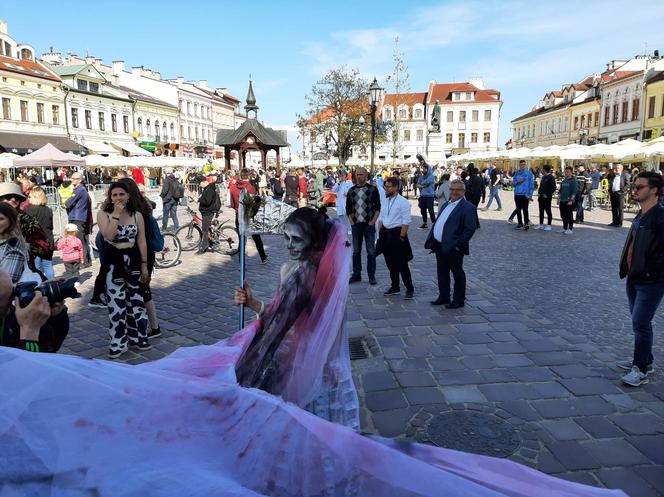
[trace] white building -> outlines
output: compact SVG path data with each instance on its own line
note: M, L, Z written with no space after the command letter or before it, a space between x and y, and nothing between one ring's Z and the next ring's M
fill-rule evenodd
M37 149L49 142L61 150L79 152L81 147L67 138L65 123L65 109L64 94L59 76L36 60L34 48L29 45L16 43L8 34L7 25L4 21L0 22L0 152L9 152L24 155Z
M183 77L167 81L176 87L178 92L178 102L180 129L180 149L183 155L189 157L202 157L213 158L215 134L212 118L212 99L210 95L198 87L195 83L185 81Z
M494 89L485 89L483 81L479 79L472 79L468 82L439 84L434 81L429 82L427 101L427 121L429 128L429 137L427 151L430 163L435 163L441 161L442 157L474 150L498 150L498 140L500 112L502 104L500 97L500 92ZM431 127L432 113L437 101L440 107L440 139L432 139Z
M236 115L240 115L239 107L240 101L228 93L227 88L215 88L217 89L208 88L206 80L200 80L198 88L210 97L212 104L212 121L213 137L216 137L218 130L229 130L237 129L243 120L236 119ZM214 157L219 159L224 157L224 153L223 148L214 145Z
M379 160L388 162L392 159L395 163L416 162L415 155L420 154L426 154L427 140L427 131L426 110L427 92L415 93L385 94L378 112L379 119L383 121L386 134L385 141L377 146L376 155Z

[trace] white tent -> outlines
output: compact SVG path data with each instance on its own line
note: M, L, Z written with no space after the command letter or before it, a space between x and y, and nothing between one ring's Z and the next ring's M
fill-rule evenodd
M47 167L54 168L66 166L83 167L86 165L84 158L64 153L48 142L45 146L26 156L18 158L14 160L14 167Z
M19 155L11 153L3 153L1 154L0 155L0 168L12 168L13 166L14 160L20 157Z

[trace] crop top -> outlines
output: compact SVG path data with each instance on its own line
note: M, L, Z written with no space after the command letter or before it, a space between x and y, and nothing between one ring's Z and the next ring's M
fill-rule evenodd
M136 224L130 224L120 225L120 223L117 227L117 231L115 237L110 242L116 244L122 244L126 243L130 244L134 244L136 240L138 233L138 228Z

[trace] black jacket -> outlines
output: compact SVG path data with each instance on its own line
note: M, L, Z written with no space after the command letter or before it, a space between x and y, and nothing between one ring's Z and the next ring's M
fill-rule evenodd
M472 200L479 201L485 188L485 185L482 177L476 174L472 174L468 179L466 197L468 200Z
M557 188L556 182L553 174L545 174L541 179L540 184L538 190L538 196L542 198L552 198Z
M615 193L620 194L624 194L626 187L628 184L627 174L622 172L620 179L620 190L614 193L613 186L613 181L616 175L612 172L607 176L609 192L612 194Z
M50 352L54 353L59 350L68 333L70 325L67 308L63 309L61 313L55 316L50 317L40 331L38 342L25 341L20 339L20 327L15 316L14 308L12 307L8 315L3 318L2 327L2 332L0 335L0 345L35 352Z
M221 201L215 184L211 183L206 186L201 195L199 199L199 209L201 213L215 213L219 211L221 207Z
M174 175L170 174L164 177L161 193L160 192L160 197L165 201L169 201L174 198L175 190L177 186L177 182L175 179Z
M643 216L639 214L635 220L639 220L639 226L635 234L630 230L622 252L620 266L620 279L628 277L630 281L641 283L656 282L664 282L664 207L658 203ZM633 237L633 246L631 267L628 267L627 260L628 248Z

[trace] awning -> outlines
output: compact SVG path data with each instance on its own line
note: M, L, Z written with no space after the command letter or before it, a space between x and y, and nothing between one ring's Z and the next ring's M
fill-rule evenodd
M154 152L156 150L157 146L157 142L149 141L140 141L142 142L138 142L138 146L141 148L150 152Z
M77 143L64 136L5 132L0 132L0 152L5 152L23 155L36 151L48 143L50 143L63 152L73 152L77 154L81 153L81 146Z
M104 155L119 155L119 151L112 146L106 143L99 141L87 140L86 138L84 147L91 153L95 154Z
M113 142L112 145L126 152L131 156L151 156L152 154L148 151L132 143L117 143Z

